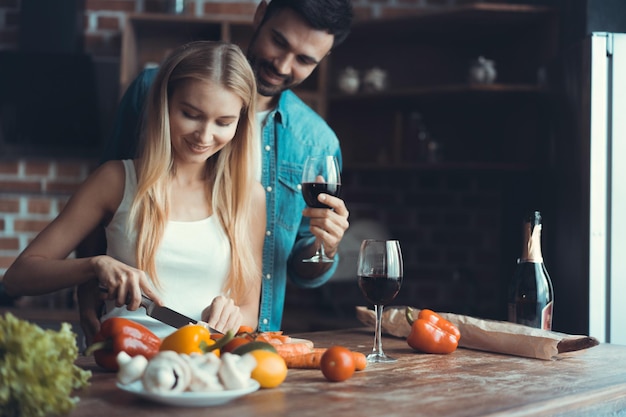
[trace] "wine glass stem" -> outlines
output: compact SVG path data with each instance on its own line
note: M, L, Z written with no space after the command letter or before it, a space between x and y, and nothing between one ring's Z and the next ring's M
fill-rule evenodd
M326 258L326 256L324 248L323 241L320 241L320 244L318 249L317 252L318 255L323 258Z
M373 353L380 355L383 355L381 333L382 335L382 319L383 305L375 305L376 322L375 337L374 342Z

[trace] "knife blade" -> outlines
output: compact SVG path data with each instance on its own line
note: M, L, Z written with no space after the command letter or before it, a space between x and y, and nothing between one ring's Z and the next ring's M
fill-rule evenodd
M188 324L197 324L197 320L188 317L167 307L157 305L149 298L142 294L141 306L145 308L148 315L153 318L175 328L180 328Z
M145 308L147 315L163 323L178 329L189 324L198 324L198 320L193 319L167 307L157 305L149 298L143 294L140 305ZM223 333L209 326L204 322L199 323L206 327L212 333L223 334ZM101 292L108 292L107 287L99 286Z
M158 306L149 298L143 294L142 295L141 305L145 308L148 315L153 318L177 329L189 324L198 324L198 321L169 308L164 306ZM211 333L224 334L209 326L204 322L199 323L206 326Z

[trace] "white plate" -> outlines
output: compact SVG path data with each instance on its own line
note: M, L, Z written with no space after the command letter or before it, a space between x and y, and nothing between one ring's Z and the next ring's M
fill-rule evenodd
M255 380L251 379L248 387L242 389L204 392L157 393L145 391L141 381L136 381L130 384L125 385L118 382L117 385L120 389L134 394L140 397L165 404L177 406L190 407L200 407L220 405L228 402L234 399L253 392L260 388L260 384Z

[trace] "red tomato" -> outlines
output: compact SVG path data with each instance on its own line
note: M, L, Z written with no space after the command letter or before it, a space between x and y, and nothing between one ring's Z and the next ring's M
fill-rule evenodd
M327 349L322 356L320 364L322 373L328 381L339 382L349 379L355 373L355 366L353 354L349 349L341 346L334 346Z
M222 353L227 352L231 352L237 348L237 347L248 343L252 340L246 337L235 337L230 341L223 346L221 350Z

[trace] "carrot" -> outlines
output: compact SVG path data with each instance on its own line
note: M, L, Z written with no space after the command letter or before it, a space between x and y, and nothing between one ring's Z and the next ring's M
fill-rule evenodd
M285 361L288 368L305 369L320 369L321 362L321 358L327 349L325 348L314 348L307 353L282 355L281 355ZM366 357L363 353L352 351L356 371L361 371L367 367Z
M282 356L286 363L288 368L307 369L320 369L321 358L323 354L326 350L326 348L314 348L308 352L297 354L293 354Z
M256 336L256 340L266 342L275 345L286 343L290 343L291 337L286 335L282 335L282 331L274 331L272 332L266 332L260 333Z
M286 357L302 355L313 352L310 345L306 343L287 343L283 344L279 344L273 345L279 355L284 358Z
M367 365L367 361L366 356L362 353L353 351L354 362L355 364L355 369L356 371L360 371L365 369Z

